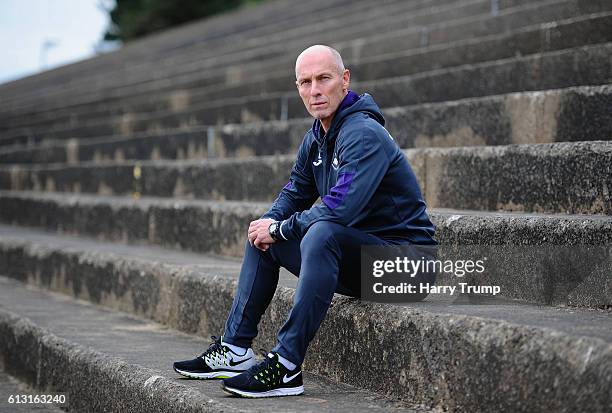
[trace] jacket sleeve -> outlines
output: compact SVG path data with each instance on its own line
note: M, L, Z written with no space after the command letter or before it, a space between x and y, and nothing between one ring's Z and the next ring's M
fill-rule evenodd
M312 206L312 205L319 196L316 187L312 171L308 164L308 156L309 148L307 143L308 139L304 139L298 151L295 163L291 171L289 182L283 187L278 196L269 209L261 218L270 218L281 221L296 212L302 211Z
M390 161L377 133L367 128L350 131L338 142L338 153L339 163L337 180L335 186L330 189L330 193L322 198L322 203L301 212L296 212L281 223L281 234L286 239L300 239L307 231L310 226L318 221L331 221L347 226L361 213L379 186L389 167Z

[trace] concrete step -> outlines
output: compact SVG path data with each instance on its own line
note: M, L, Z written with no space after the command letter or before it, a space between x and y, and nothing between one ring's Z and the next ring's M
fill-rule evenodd
M461 26L466 30L473 31L478 28L478 32L472 33L466 37L469 38L494 33L499 33L501 27L510 30L514 26L521 27L527 25L529 22L538 23L549 21L545 18L534 18L534 16L549 15L556 18L571 17L576 15L576 5L572 3L560 8L559 4L549 5L541 9L533 9L536 5L525 6L525 8L508 15L500 15L498 19L509 19L509 21L502 20L494 24L486 23L479 23L476 21L461 21ZM191 94L188 90L176 90L178 86L176 81L169 82L165 81L148 88L146 92L141 88L137 90L133 88L128 89L122 88L123 97L129 95L128 101L135 102L129 106L141 106L141 110L156 110L172 108L175 110L190 104ZM230 76L230 73L238 72L242 73L239 77L249 79L253 77L243 73L245 69L244 62L239 62L238 66L228 68L228 72L226 77L225 70L210 70L199 68L193 73L201 78L203 74L210 73L217 76L221 75L227 78L214 80L212 84L215 85L221 84L230 85L235 82L227 79L236 79L235 75ZM121 101L114 99L112 100L94 104L96 107L102 105L102 109L95 109L106 111L111 110L111 113L119 113L132 112L139 109L121 109L124 105ZM286 70L282 70L283 76L293 71L293 62L288 60L286 63L273 62L274 66L270 68L259 69L258 75L272 71L277 72L286 66ZM362 45L363 41L355 43L353 39L350 44L347 44L344 48L337 45L342 51L348 59L349 64L356 67L359 59L355 56L355 63L350 55L358 43L359 49L368 45ZM405 50L411 47L407 42L405 28L399 32L403 33L395 43L397 46L394 50ZM432 36L440 38L440 41L434 43L454 41L458 39L467 38L457 33L447 38L443 38L444 36L437 35L433 31ZM551 39L555 39L560 33L549 26L546 30L547 34L544 38ZM377 54L370 51L380 50L383 46L379 45L371 48L367 47L369 58ZM179 87L189 88L202 86L200 80L196 83L189 81L189 83ZM413 33L415 38L422 38L422 30L419 28L414 28ZM496 46L490 50L507 50L507 46L502 47ZM584 36L576 35L575 40L580 44ZM42 107L40 96L36 101L38 110ZM440 26L440 30L449 30L449 25ZM60 103L64 107L67 103L67 99L63 98ZM282 52L283 59L287 57L286 47ZM412 47L418 47L421 45L418 39ZM443 56L448 56L455 55L454 53L444 53ZM470 54L463 54L459 53L458 56L469 56ZM50 114L48 115L54 119L57 114ZM111 91L107 86L104 89L105 92ZM147 93L149 97L143 96L141 92ZM305 45L298 45L296 51ZM91 113L92 108L83 111ZM485 17L481 20L488 21L489 17ZM164 89L170 92L159 93ZM77 108L73 107L71 111L80 110ZM593 36L594 40L601 35ZM547 50L548 46L545 45L543 50ZM420 65L412 65L417 69ZM143 102L153 102L151 105ZM401 28L406 27L402 22ZM383 44L390 44L394 42L387 42ZM448 64L453 63L451 58ZM369 41L367 36L364 41ZM550 44L557 43L553 40ZM389 53L390 49L384 49ZM560 11L566 10L559 15ZM214 61L220 60L216 57ZM528 49L534 46L527 46ZM608 32L603 29L603 33ZM495 51L491 56L495 56ZM87 90L91 90L89 86ZM558 45L552 48L559 47ZM595 8L592 10L599 10ZM451 25L450 28L455 27Z
M269 32L261 35L246 33L225 36L214 41L203 42L193 38L191 47L170 49L164 55L151 53L139 60L134 59L118 70L110 70L106 77L103 72L98 72L93 76L87 76L87 83L81 83L82 77L77 77L78 87L77 92L87 92L87 84L91 85L89 91L129 84L133 81L140 82L146 79L157 79L166 77L168 73L181 72L180 66L188 66L191 61L199 61L207 59L209 66L211 58L228 60L227 55L232 53L232 63L237 63L236 57L242 61L245 57L244 53L256 49L258 58L275 57L279 56L279 45L289 42L303 44L313 40L313 34L324 33L330 38L335 38L337 32L342 32L343 26L337 22L340 17L349 27L360 26L360 32L371 31L375 25L397 14L403 15L417 11L421 8L429 10L429 5L459 8L467 13L473 12L474 4L478 4L480 12L490 9L490 4L484 0L455 0L449 5L441 0L421 0L414 2L400 2L396 0L375 8L370 4L362 2L354 7L346 7L329 16L323 11L317 14L311 10L302 14L303 18L296 22L280 22L278 26L269 23ZM50 89L45 95L57 96L65 90L72 95L72 89L65 89L66 85ZM26 97L29 101L38 96L35 90L30 90ZM363 15L372 15L372 21L363 22ZM504 3L526 2L524 0L504 0ZM273 50L264 50L263 45L274 46ZM156 71L149 70L151 64L155 64ZM23 102L24 98L16 97L14 101ZM273 22L275 17L271 16L269 21ZM456 6L452 5L453 2L460 3ZM357 33L353 28L352 33Z
M425 199L429 207L530 212L596 214L612 215L612 141L587 141L586 142L453 148L434 148L410 149L405 152L418 180ZM173 161L133 161L97 163L87 162L74 165L13 165L0 168L0 189L17 191L22 190L97 193L103 195L143 195L147 196L200 198L220 200L273 201L287 181L295 159L292 155L232 159Z
M491 34L517 27L567 18L578 15L601 11L610 10L606 2L589 2L577 4L575 0L563 2L547 2L543 4L534 4L515 9L504 11L494 18L495 22L490 22L490 15L484 14L476 19L461 19L452 25L445 24L438 27L427 29L433 39L430 43L435 44ZM350 29L354 32L348 35L349 42L345 44L337 44L339 36L333 36L328 40L341 49L348 61L352 61L355 50L369 50L368 55L377 49L382 53L389 52L388 44L397 44L392 50L404 50L408 48L423 46L423 29L419 27L413 28L410 33L406 33L405 24L400 19L398 27L405 29L397 33L395 41L387 41L372 47L365 47L370 36L362 37L361 25L357 25ZM231 84L238 78L243 78L245 51L233 55L233 61L223 61L218 55L211 61L222 65L220 70L212 70L212 72L226 76L221 82ZM148 85L143 92L173 91L171 99L173 105L184 101L187 94L185 90L177 90L178 82L166 80ZM192 69L191 77L201 77L203 73L211 72L210 68L197 67ZM270 48L267 44L261 52L252 51L251 53L258 61L264 57L260 53L269 53ZM138 91L133 88L126 90L119 88L120 96L134 96ZM284 39L277 54L281 56L287 56L288 47ZM188 83L181 82L181 88L191 88L199 86L201 82L188 81ZM40 95L35 98L36 111L45 106ZM300 50L310 43L302 39L292 50ZM65 96L57 101L60 107L66 107L69 96ZM292 71L292 62L288 62L286 72ZM380 24L373 29L380 32ZM454 33L449 36L446 32L450 30ZM328 41L320 38L319 43ZM111 91L106 86L103 91ZM102 97L94 97L94 102ZM140 75L138 79L142 80L144 76ZM79 103L86 103L82 99Z
M353 412L416 411L405 403L393 402L373 393L305 372L306 393L303 397L260 400L235 398L224 394L217 380L203 381L182 378L172 370L172 361L192 357L206 349L207 340L182 333L151 321L68 298L62 295L37 290L5 277L0 277L2 288L0 303L0 352L7 370L36 387L66 393L69 411L106 412L110 411L185 412L252 412L273 409L279 411L338 411ZM200 329L199 333L209 335Z
M430 207L493 210L612 215L612 142L595 142L588 142L501 146L476 148L422 149L408 150L407 156L420 182L426 201Z
M64 85L74 80L75 73L80 76L105 73L111 73L119 68L125 69L128 64L140 61L154 62L162 57L167 58L195 46L212 42L231 36L244 36L264 30L273 30L274 26L281 27L295 25L296 21L307 23L311 20L316 21L319 12L330 16L343 11L349 3L356 11L363 7L364 0L349 1L345 0L322 1L312 0L305 4L297 5L290 1L282 0L274 0L258 6L246 8L205 19L153 34L135 41L115 52L99 56L5 84L0 86L0 93L20 93L40 87L44 89L54 82ZM381 4L386 5L395 2L395 0L381 0Z
M352 79L359 82L388 77L399 76L424 72L429 70L512 57L518 54L529 54L597 43L612 41L612 31L605 29L612 26L612 11L556 22L553 26L549 23L526 27L514 32L440 45L428 48L390 54L372 58L363 59L355 66L347 62L352 72ZM35 129L43 126L50 127L77 123L84 118L105 117L124 113L177 108L171 106L168 94L149 95L145 101L142 96L115 102L110 105L104 102L93 105L88 105L68 110L48 111L23 117L4 120L6 130L21 128ZM274 65L249 77L248 81L229 86L220 79L216 84L203 88L191 89L185 95L184 106L195 105L217 99L253 95L264 92L284 91L294 80L290 69L273 61Z
M338 23L338 18L323 19L315 24L299 24L291 30L277 30L272 36L257 37L233 41L224 38L221 51L207 44L205 49L185 52L180 55L152 62L138 62L130 68L131 75L129 79L124 79L123 72L112 74L100 74L97 79L90 79L80 88L87 95L93 90L99 89L103 92L152 79L149 73L158 73L153 79L164 78L182 73L192 73L210 70L224 71L230 65L244 66L246 59L250 62L264 58L278 58L286 54L288 50L299 50L310 44L319 43L337 42L344 39L353 41L360 36L366 38L372 35L380 35L382 29L386 32L416 24L420 26L415 32L421 31L422 24L433 24L450 20L478 15L481 19L491 17L491 1L473 0L449 3L438 0L430 0L423 4L437 6L423 7L422 3L399 2L390 6L379 6L369 11L357 10L351 13L352 8L346 10L341 18L342 24ZM503 0L497 3L497 12L526 4L525 0ZM580 6L574 1L571 5L571 9L566 8L566 13L570 16L578 14L584 10L600 10L602 7ZM40 105L45 96L36 94L32 96ZM149 70L150 63L155 63L157 70L153 72ZM556 6L564 8L565 4L557 2ZM368 19L364 20L363 15L368 14ZM65 105L65 98L59 103ZM164 64L168 69L163 69Z
M26 384L0 370L0 392L3 398L0 402L0 411L4 412L21 413L29 413L33 411L40 413L59 413L63 411L56 405L47 401L52 400L51 394L38 392Z
M596 45L538 54L427 72L418 74L354 84L354 91L370 93L381 107L410 105L445 101L515 92L543 90L585 85L602 85L612 83L612 65L608 58L612 50L612 43ZM296 91L217 100L176 112L165 111L94 120L67 127L23 132L3 137L10 139L38 135L47 138L65 139L76 137L83 138L120 133L126 135L138 132L186 126L303 118L307 113Z
M41 228L63 234L92 236L99 239L127 243L145 243L180 249L238 257L243 253L246 230L250 221L259 217L267 210L268 204L239 202L220 202L144 197L137 200L121 197L1 191L0 222ZM436 237L442 245L453 246L475 245L482 246L505 246L495 254L516 261L516 247L531 246L540 251L557 248L561 251L574 248L578 251L585 251L586 246L612 246L612 218L607 216L500 213L432 209L429 214L437 228ZM607 305L612 295L612 288L604 273L586 273L578 277L572 265L546 270L551 264L538 261L524 263L520 260L523 266L502 269L490 275L498 284L504 286L503 293L507 297L545 304L592 306ZM603 276L603 281L593 286L587 280L599 280ZM537 280L537 288L533 285L532 280ZM484 278L472 282L486 282Z
M64 88L75 83L82 84L86 77L90 84L97 83L104 73L116 78L135 66L155 63L166 66L171 62L187 55L197 55L213 53L222 54L223 48L240 46L244 47L243 43L269 33L285 32L287 29L304 26L311 26L326 20L348 15L371 12L375 14L381 11L371 10L373 5L363 0L354 1L340 0L326 2L310 1L306 4L297 5L287 1L281 2L277 1L248 8L247 13L233 12L188 24L140 39L114 53L91 59L53 71L46 72L49 76L39 75L16 82L16 86L24 86L20 89L7 87L0 89L15 92L30 92L37 86L46 91ZM413 6L440 3L442 0L420 0L402 3ZM379 5L383 11L393 6L398 0L380 0ZM146 76L159 76L160 70L154 72L147 70ZM54 88L50 84L54 81L60 84ZM350 3L350 8L345 7Z
M386 4L362 3L362 7L344 7L335 15L321 12L313 22L303 19L292 26L279 27L274 23L270 24L268 32L263 35L251 35L236 39L229 37L223 38L216 44L189 50L174 56L166 56L159 62L162 67L161 77L183 73L192 72L196 69L222 68L227 62L238 63L235 56L240 53L243 57L239 60L245 63L268 56L281 57L281 45L285 43L286 49L323 41L335 41L352 39L390 32L401 26L400 21L405 23L403 27L415 25L430 25L463 17L488 14L493 15L491 2L484 0L419 0L407 2L397 1ZM117 80L130 84L139 78L138 74L146 67L142 63L130 67L130 72L121 73L124 77ZM497 3L496 12L527 4L526 0L502 0ZM225 59L232 54L232 60L214 63L211 58Z
M612 33L607 29L612 22L612 13L607 12L532 26L522 27L515 31L440 44L429 47L414 49L396 49L382 55L373 53L356 59L348 60L347 65L352 71L352 80L356 83L427 72L432 70L509 58L517 56L564 49L612 41ZM288 69L295 62L288 62L287 67L278 67L254 74L245 81L234 86L230 85L214 84L204 88L189 89L188 105L196 105L208 100L283 91L294 82L295 78ZM126 112L138 112L140 108L153 111L156 107L148 106L130 107Z
M612 85L570 88L537 92L526 92L446 102L383 109L387 128L402 148L422 147L467 146L543 143L559 141L608 140L612 138L612 119L608 114L608 109L612 104ZM275 121L261 123L214 126L198 126L179 129L139 133L132 137L118 135L83 140L73 139L66 141L45 141L40 144L26 145L24 139L12 146L0 147L0 163L68 163L133 159L186 159L216 157L237 157L295 153L306 131L311 127L312 119L305 118L283 122Z
M204 382L195 382L168 377L169 361L203 347L205 342L161 328L158 323L200 336L221 330L236 283L237 262L225 266L211 258L150 248L118 246L76 238L14 232L18 239L2 241L3 252L8 248L22 249L25 266L6 275L114 309L105 310L30 288L1 277L1 344L8 364L44 382L61 383L73 394L73 401L91 400L80 396L79 382L102 390L86 392L99 397L114 379L125 380L114 400L126 394L149 394L138 398L142 404L166 394L189 395L202 403L191 391L200 390L208 396L208 406L244 406L242 399L222 398ZM612 381L612 318L605 312L511 304L455 305L437 299L409 305L384 305L336 296L322 327L309 350L304 370L318 373L408 402L444 410L471 411L606 411L612 404L608 390ZM294 279L283 275L275 297L259 328L258 347L269 348L292 303ZM318 399L317 410L337 407L334 401L321 402L336 393L332 384L319 385L313 376L306 376L306 398ZM69 375L53 375L53 368L37 369L39 353L46 355L45 366L61 365L79 380L59 381ZM116 308L154 321L149 323L116 312ZM366 401L362 392L349 395L355 404ZM92 374L82 375L93 368L100 381L91 383Z

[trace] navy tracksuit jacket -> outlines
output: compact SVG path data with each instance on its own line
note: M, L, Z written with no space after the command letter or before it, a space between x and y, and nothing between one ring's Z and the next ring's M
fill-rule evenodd
M384 119L380 110L369 94L359 96L350 91L340 106L327 134L323 135L318 119L301 144L289 181L264 217L282 220L281 234L286 240L301 239L312 224L319 221L329 221L356 228L387 240L408 241L415 244L433 244L434 227L426 212L426 207L414 174L401 150L384 127ZM322 200L322 204L310 207L319 196Z
M307 347L323 321L335 292L359 297L360 264L360 249L363 244L379 245L408 243L434 245L434 227L429 218L414 174L399 147L384 127L384 118L371 96L349 92L340 105L326 135L318 119L304 137L288 182L264 217L282 221L280 229L284 241L273 243L265 253L247 243L236 295L226 323L223 341L242 347L249 347L257 334L257 326L276 289L281 265L299 277L292 309L277 337L277 345L273 350L297 365L302 364ZM323 202L313 206L319 196Z

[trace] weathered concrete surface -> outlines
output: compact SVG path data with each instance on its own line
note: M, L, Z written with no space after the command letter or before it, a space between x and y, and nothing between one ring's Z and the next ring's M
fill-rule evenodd
M18 190L51 190L63 192L72 192L97 193L105 195L130 195L137 191L142 195L167 197L171 196L221 200L239 200L262 201L272 200L287 182L294 160L294 156L284 154L283 156L251 157L240 159L172 161L159 161L96 163L83 163L73 166L60 165L45 167L21 168L17 166L0 169L0 188Z
M431 102L437 102L515 92L541 90L584 85L602 85L612 82L612 64L608 58L612 50L612 42L592 46L588 46L476 64L437 70L406 76L356 83L352 86L359 92L366 91L374 96L380 107L409 105ZM296 91L288 92L272 92L237 98L227 98L192 106L180 112L161 111L148 113L123 115L119 117L95 119L57 128L46 128L40 131L29 131L23 136L43 135L48 139L65 139L77 136L85 138L111 134L122 134L127 135L142 131L181 127L187 125L205 125L272 120L303 118L306 114L303 104Z
M463 40L454 39L449 43L441 43L423 48L392 50L393 42L387 42L385 54L380 54L380 48L373 54L366 52L351 66L352 60L348 59L353 81L362 81L401 76L458 65L497 60L515 56L582 46L610 41L612 35L608 29L612 16L609 11L600 13L577 16L553 22L549 21L528 26L522 26L510 31L482 36L476 36ZM382 42L377 38L380 46Z
M347 60L347 67L351 67L352 81L356 83L409 75L456 66L510 58L521 55L526 55L612 41L612 33L607 29L612 23L612 15L606 12L602 17L571 19L553 24L548 23L524 28L514 32L446 44L423 49L395 50L388 54L363 57L354 62ZM190 89L189 98L190 105L194 106L215 100L286 91L295 79L291 70L277 64L273 71L256 73L245 82L235 85L215 84L204 88ZM134 113L153 110L146 101L142 104L130 107L129 112ZM89 111L78 109L83 119L91 119L94 115ZM46 122L48 128L60 123L61 119L53 118L52 123ZM98 116L108 115L109 109L104 112L99 112Z
M112 411L183 412L241 412L270 410L283 411L301 411L356 412L414 411L375 394L309 374L305 375L306 395L298 399L247 400L227 396L220 388L218 380L206 381L184 379L172 370L172 361L200 354L207 346L207 341L173 331L164 326L72 300L66 297L25 288L20 284L2 277L0 281L3 290L0 308L0 353L7 369L39 388L51 388L67 392L71 411L104 412Z
M608 108L612 106L612 85L579 87L535 92L527 92L402 107L383 108L387 128L401 148L494 145L517 143L546 143L562 141L612 140L612 121ZM179 159L215 157L237 157L295 153L305 133L311 126L313 120L307 118L281 122L234 124L217 127L196 127L138 134L133 137L114 136L96 139L61 141L53 145L45 143L28 147L19 146L0 149L0 163L68 163L132 159Z
M201 70L211 67L210 60L221 60L216 65L223 66L233 62L253 59L252 49L257 49L256 57L263 58L280 55L279 43L288 39L303 36L307 26L312 32L338 30L337 19L340 15L349 22L354 20L358 21L363 14L369 12L373 18L381 18L398 11L409 11L420 7L461 2L444 0L420 0L409 2L400 2L395 0L382 2L383 7L374 8L370 3L362 0L350 2L351 7L347 8L348 1L311 2L307 5L297 5L289 6L287 1L277 9L269 6L253 8L235 31L228 31L228 27L235 25L230 13L224 25L211 33L209 29L213 26L216 19L208 20L205 25L192 24L186 38L167 38L162 50L156 50L160 46L154 47L135 47L119 50L120 60L129 64L107 68L106 80L101 70L93 70L85 76L64 76L61 81L62 86L72 86L67 92L87 90L87 82L97 90L105 85L114 86L126 83L138 83L144 80L166 80L168 73L179 74L196 66ZM276 45L274 52L265 52L262 44ZM66 87L47 88L51 91L65 91ZM252 23L254 14L260 15L257 24ZM147 70L152 63L156 63L156 71ZM502 1L502 7L515 1ZM186 27L172 32L185 32ZM151 43L149 38L139 43ZM229 61L226 55L231 55L234 59ZM262 9L267 9L267 14L260 13ZM69 72L69 68L62 68L64 73ZM283 13L289 16L278 16ZM79 72L74 70L72 75Z
M599 214L612 215L612 142L576 142L532 145L516 145L475 148L416 149L407 151L407 156L418 177L428 206L433 207L466 209Z
M405 13L394 14L392 18L384 18L382 24L387 29L394 24L401 29L396 32L380 35L381 23L368 19L368 23L372 23L376 36L364 35L364 21L357 25L346 24L347 15L343 16L343 28L348 41L338 43L339 35L334 33L327 40L318 38L319 42L330 42L342 51L349 62L357 63L366 49L369 56L378 52L385 53L397 51L399 45L404 48L411 46L416 47L464 38L476 37L499 32L500 28L508 29L536 23L542 23L610 9L606 1L551 1L514 7L514 1L502 1L496 3L499 10L495 17L491 17L491 11L469 18L446 21L437 25L410 27L406 30ZM224 70L212 70L198 61L193 64L178 64L172 60L172 69L190 70L188 74L175 76L175 80L149 81L145 88L127 88L122 86L112 91L123 100L127 96L164 90L176 90L179 86L185 89L191 89L202 85L202 77L211 72L223 72L227 70L228 74L220 73L227 78L212 80L211 84L226 83L230 85L235 83L234 78L239 74L241 78L251 78L244 74L247 56L260 60L271 53L270 41L266 41L264 47L257 51L250 50L228 55L234 60L226 61L227 55L211 57L210 62L223 66ZM311 42L304 42L302 33L295 47L288 47L284 31L281 42L273 56L277 58L286 54L286 49L298 50ZM166 107L174 105L174 92L165 95L151 110L159 109L161 104ZM467 7L475 6L487 8L494 7L487 2L475 3ZM142 83L143 73L137 73L132 83ZM65 106L70 96L66 96L55 105ZM92 100L90 95L88 100L80 100L81 104L101 99L100 95ZM104 90L108 91L109 76L105 75ZM372 39L378 42L373 48L368 46ZM286 62L286 67L289 72L293 62ZM85 85L85 90L91 90L91 81ZM119 100L110 105L115 108L119 108ZM454 19L458 17L457 10L452 11ZM450 27L452 32L450 36L444 32ZM203 51L192 53L200 58ZM450 4L447 8L457 8L457 5ZM149 74L148 63L143 69ZM437 15L441 10L432 9ZM40 105L40 96L35 102ZM263 68L260 73L270 71ZM382 10L388 7L377 7ZM113 75L111 79L120 77ZM309 26L309 32L314 30ZM521 0L515 4L522 4Z
M502 296L548 305L562 305L609 308L612 303L612 258L611 241L612 219L603 216L599 221L594 217L578 216L545 216L539 215L482 213L433 209L431 213L432 219L437 228L437 240L444 246L456 245L464 247L458 258L463 260L467 256L488 257L485 273L470 278L466 281L475 285L500 285ZM454 277L438 277L441 285L454 285L458 280ZM473 246L473 253L467 252L467 245Z
M181 56L185 55L198 58L198 52L211 50L218 53L218 47L209 47L213 45L228 46L228 43L243 49L252 45L245 45L245 39L251 39L256 34L274 33L287 27L295 27L297 22L307 24L321 19L316 13L312 13L311 6L333 19L335 15L342 14L348 1L344 0L337 0L325 2L314 0L307 5L296 5L289 1L278 1L246 10L244 9L207 19L204 24L193 24L142 39L130 47L123 48L115 53L105 55L90 59L49 72L5 84L0 88L2 92L13 92L18 101L19 95L30 95L38 88L48 93L58 89L63 90L68 86L78 84L86 88L88 83L92 87L100 88L111 80L122 78L122 74L137 68L141 69L145 68L145 76L155 78L159 77L159 72L147 70L154 63L167 68L177 64ZM372 6L362 0L350 1L356 14ZM104 79L105 75L111 79ZM422 3L431 3L427 0Z
M425 404L442 410L471 411L573 411L577 410L606 411L611 405L609 389L612 381L612 319L605 313L515 305L470 306L446 304L434 301L405 306L379 305L336 296L320 331L310 347L305 368L413 403ZM65 268L64 283L53 276L48 278L51 288L70 292L71 285L66 281L78 275L89 281L75 296L142 314L144 308L134 303L150 302L144 313L149 317L191 333L206 334L210 331L221 331L236 283L235 277L209 273L190 265L166 265L157 253L153 260L128 258L129 249L115 253L93 251L82 255L73 250L63 253L80 255L84 271L72 272L73 267ZM63 336L81 336L77 341L94 347L113 346L104 352L123 357L149 357L144 365L174 358L181 347L167 344L168 331L161 338L156 328L136 325L123 315L118 328L113 313L96 314L92 323L92 308L76 309L64 299L59 313L54 299L38 296L30 299L6 280L1 291L2 304L21 314L43 320L46 325L55 324L54 333ZM293 289L280 286L261 325L257 345L268 349L273 345L276 332L285 319L293 298ZM37 339L30 344L16 342L22 356L14 358L11 364L23 360L23 354L36 357L38 351L22 351L39 345ZM3 337L10 337L16 323L3 316ZM126 346L123 341L137 342L135 331L142 332L146 341L140 346ZM137 390L148 377L159 372L152 372L132 382ZM50 251L36 246L32 251L43 256ZM159 296L149 297L151 287L160 292ZM391 366L398 375L385 374ZM73 328L62 328L61 323L69 323ZM156 349L164 349L166 355L155 353ZM94 334L92 330L105 331L103 335ZM44 313L37 309L40 304L45 306ZM104 327L111 317L115 323ZM120 276L127 273L135 274L128 278ZM116 361L108 366L115 371ZM115 292L120 292L125 298L118 298Z
M574 246L585 254L598 254L585 246L612 246L612 219L604 216L503 214L462 211L432 210L430 214L437 228L436 238L444 245L474 245L493 246L506 245L508 249L495 249L496 256L504 257L508 263L481 277L474 277L465 281L477 285L499 285L503 287L502 296L551 305L568 305L594 307L604 307L612 302L612 280L609 275L610 262L600 262L600 254L590 261L581 255L580 259L587 264L578 271L573 270L575 263L565 262L571 254L563 254L564 249ZM81 196L76 197L4 192L1 197L0 218L3 222L38 227L64 234L93 236L101 240L135 243L146 243L199 252L207 252L236 257L242 256L248 223L266 211L266 205L228 202L221 203L147 198L134 201L125 198ZM531 261L517 255L516 246L534 246L535 259ZM542 261L542 257L551 257L549 261Z
M612 141L588 141L546 144L448 148L429 148L406 150L407 157L417 177L428 206L461 209L597 214L612 214ZM97 193L103 195L122 195L137 192L141 195L166 197L171 196L220 200L272 201L287 181L294 161L294 155L212 160L83 163L72 166L13 166L0 168L0 189Z
M241 255L244 244L244 234L250 221L262 215L268 208L262 204L235 202L218 202L157 198L141 198L137 200L123 197L47 194L25 193L16 192L1 198L0 213L4 222L12 222L30 226L40 226L67 234L86 234L102 239L125 242L146 241L155 244L186 249L193 251L204 251L236 256Z
M612 85L590 87L580 87L543 91L516 93L480 98L464 99L450 102L436 103L384 109L388 129L402 148L426 147L465 146L545 143L569 141L598 140L612 140L612 120L607 109L612 105Z
M158 69L152 73L149 69L151 62L137 62L114 76L107 73L95 82L82 76L74 76L83 83L79 104L91 101L91 89L98 91L93 101L114 96L126 97L141 92L143 82L147 92L181 88L188 89L202 85L201 79L208 72L218 72L225 75L224 83L231 84L249 76L243 73L246 64L265 59L286 57L288 50L300 50L313 43L332 43L340 49L346 48L347 58L359 53L369 37L381 37L381 26L390 31L404 29L412 21L420 26L412 28L411 36L407 36L417 47L423 45L423 24L427 24L432 32L442 31L449 22L463 24L462 38L472 37L476 34L468 31L475 26L474 21L490 19L494 7L487 1L450 1L431 0L424 2L394 2L390 5L381 5L367 12L369 19L363 20L364 10L360 10L360 5L354 4L340 12L343 24L338 25L338 19L322 13L316 24L309 23L310 13L290 30L283 30L279 27L273 27L273 35L260 38L249 38L239 41L226 40L219 51L206 41L206 48L189 49L170 59L166 56L154 61ZM606 9L605 2L595 1L585 2L586 6L575 1L551 1L533 6L524 0L503 0L496 3L498 24L488 26L488 32L498 32L500 27L514 27L526 24L524 20L515 15L520 12L529 16L528 25L536 15L541 22L597 11ZM79 95L70 90L68 94L50 96L52 105L64 106ZM39 96L38 103L48 105L46 96ZM172 106L172 93L165 97ZM306 36L316 33L316 38L309 40ZM395 45L406 45L406 39L402 42L394 42ZM340 40L345 40L344 44L335 44ZM553 4L557 13L551 13ZM452 40L461 37L456 33Z
M181 384L175 383L159 375L157 371L145 367L135 366L107 355L103 355L88 347L77 345L54 335L38 327L27 319L8 311L3 305L0 311L1 351L5 367L8 371L35 386L69 394L70 409L77 411L145 411L180 411L184 412L207 411L233 411L215 402L205 395Z
M0 370L0 393L2 396L2 400L0 400L0 411L4 412L19 413L29 413L33 412L40 413L59 413L63 412L60 408L52 404L44 403L35 404L25 403L9 403L8 401L10 394L16 399L29 401L28 397L31 395L33 399L36 395L41 396L41 391L37 392L24 383Z
M606 28L612 24L612 14L605 12L599 14L583 16L559 21L552 25L548 23L525 27L513 32L437 45L428 48L402 49L385 54L371 53L354 61L347 59L346 64L351 68L352 78L354 82L408 75L448 67L502 59L511 57L611 41L612 35ZM247 65L243 71L250 71L241 75L246 80L227 85L222 78L203 87L191 88L182 95L185 101L181 105L157 91L145 98L130 97L110 105L106 102L77 107L69 110L45 111L24 117L5 120L7 130L18 128L38 129L77 123L82 120L113 116L123 113L137 113L164 109L174 111L213 100L286 90L293 82L291 64L284 55L282 63L275 60L269 62L269 67L252 70ZM419 24L425 24L419 18ZM173 97L179 96L174 92Z
M241 157L251 155L269 155L277 153L295 153L306 131L312 124L312 119L297 119L286 122L277 122L234 124L219 126L200 126L154 132L139 133L131 137L126 137L119 135L83 140L58 141L54 145L47 142L27 147L16 145L12 147L0 147L0 163L75 163L81 161L96 161L134 159L185 159L215 157Z
M0 218L2 222L44 228L61 233L90 235L102 239L117 241L142 241L194 251L220 253L230 256L241 256L244 244L245 231L250 221L262 215L269 208L269 203L237 202L227 201L223 202L147 197L132 200L128 197L56 194L46 193L0 191ZM612 222L610 217L593 215L554 215L444 210L432 209L430 214L437 227L437 238L444 243L480 243L486 245L501 245L513 243L517 245L612 245Z

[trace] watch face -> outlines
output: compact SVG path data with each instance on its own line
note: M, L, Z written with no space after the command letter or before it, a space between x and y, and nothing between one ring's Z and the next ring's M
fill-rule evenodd
M270 233L274 233L276 231L277 227L278 224L275 222L270 225L269 230Z

